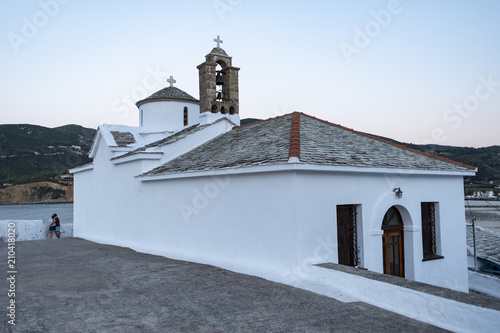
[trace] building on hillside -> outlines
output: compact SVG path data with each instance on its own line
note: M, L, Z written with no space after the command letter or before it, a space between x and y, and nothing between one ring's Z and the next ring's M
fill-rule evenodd
M484 191L486 192L480 191L474 191L473 196L471 197L476 198L485 198L483 199L491 198L495 198L494 192L492 191Z
M140 251L211 264L244 272L272 271L278 274L303 274L307 265L328 262L343 264L468 292L465 219L463 211L463 177L474 176L475 168L446 159L417 151L298 112L267 120L240 126L239 109L238 70L218 43L199 67L200 100L173 86L174 80L170 77L169 86L138 102L140 126L103 125L99 127L90 154L94 162L73 169L75 186L74 199L74 235L94 241L129 247Z

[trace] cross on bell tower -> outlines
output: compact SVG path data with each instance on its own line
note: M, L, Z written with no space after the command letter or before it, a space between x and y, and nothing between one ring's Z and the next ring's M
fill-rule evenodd
M200 113L209 111L213 113L232 114L230 115L239 114L239 99L238 76L239 68L232 66L232 57L228 56L226 52L220 47L221 40L219 34L214 41L217 42L217 47L213 48L211 52L206 57L206 61L198 66L199 74L200 100ZM217 70L217 66L220 66L220 70Z
M224 42L221 40L219 35L217 35L217 38L213 40L216 42L217 42L217 48L220 48L220 44Z

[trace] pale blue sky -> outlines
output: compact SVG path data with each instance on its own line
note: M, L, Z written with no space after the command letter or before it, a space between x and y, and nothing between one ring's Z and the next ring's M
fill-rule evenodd
M0 3L1 101L2 113L0 123L28 123L51 127L72 123L94 128L103 122L138 126L138 113L133 103L168 85L166 78L173 74L179 88L199 98L197 67L215 45L213 39L219 34L223 40L222 48L233 57L233 65L240 68L240 117L268 118L295 111L300 111L357 130L380 135L406 142L482 147L500 145L500 1L431 0L351 1L278 1L222 0L190 1L99 1L53 0L23 1L5 0Z

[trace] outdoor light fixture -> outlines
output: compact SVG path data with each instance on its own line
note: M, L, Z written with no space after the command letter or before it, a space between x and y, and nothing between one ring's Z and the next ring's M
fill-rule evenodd
M401 198L403 193L403 192L400 188L399 186L398 188L394 188L393 190L398 198Z

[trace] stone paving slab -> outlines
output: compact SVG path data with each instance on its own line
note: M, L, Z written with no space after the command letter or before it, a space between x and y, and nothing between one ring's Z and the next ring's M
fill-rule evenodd
M0 305L3 317L0 327L1 332L242 332L444 332L444 330L361 302L344 303L328 297L292 287L206 265L174 260L163 257L134 252L130 249L96 243L76 238L16 242L16 279L15 284L16 326L7 323L6 306L11 298L7 297L8 281L4 278L0 284ZM2 257L7 259L7 243L0 243ZM2 271L7 275L6 260L2 259Z

